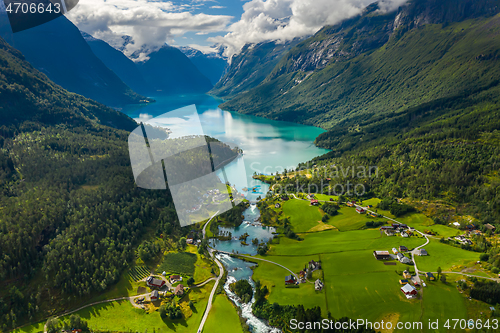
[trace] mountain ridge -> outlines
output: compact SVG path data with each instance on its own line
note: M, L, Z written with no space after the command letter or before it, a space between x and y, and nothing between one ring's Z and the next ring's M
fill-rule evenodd
M413 4L435 3L435 0L420 0L412 2L393 13L377 15L375 5L370 6L364 14L331 27L325 27L314 36L302 42L287 53L269 76L258 86L222 104L221 108L282 120L294 121L322 127L328 129L343 123L355 126L358 118L368 119L384 113L400 112L410 107L467 91L471 85L487 86L494 79L489 75L481 75L498 68L494 63L482 60L481 53L486 58L495 57L500 47L496 33L498 18L489 9L494 8L497 14L500 6L496 7L497 1L484 0L468 20L443 24L423 24L416 29L401 25L394 30L394 21L404 13L411 13L410 17L420 17ZM464 4L471 4L470 0L460 0ZM488 17L479 15L486 12ZM474 43L475 49L469 48Z
M132 104L144 102L146 98L136 93L125 84L115 73L105 66L103 62L97 58L81 35L79 30L64 15L58 18L34 28L13 34L8 24L5 12L0 17L0 35L11 45L22 52L26 59L36 68L42 71L53 81L68 90L93 99L104 104L112 106L120 106L126 104Z

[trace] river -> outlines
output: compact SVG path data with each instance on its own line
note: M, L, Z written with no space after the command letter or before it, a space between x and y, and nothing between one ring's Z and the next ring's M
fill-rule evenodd
M217 107L222 101L207 95L152 96L157 102L144 106L128 106L121 111L138 121L146 121L182 107L195 104L203 133L221 141L237 146L243 150L243 155L225 167L226 176L239 191L243 192L248 200L254 201L260 196L264 197L269 189L267 184L252 178L255 173L270 174L285 169L289 170L296 167L300 162L304 162L328 152L328 150L316 147L313 142L316 137L324 131L319 128L287 122L278 121L221 110ZM250 242L255 238L265 242L273 236L274 228L261 226L257 220L261 214L254 203L244 213L244 222L238 228L219 228L223 232L231 232L234 239L222 242L212 241L212 246L219 250L253 255L257 253L257 247ZM253 301L243 305L229 289L229 284L241 279L247 279L253 286L251 263L236 259L226 255L219 255L220 260L228 271L228 279L224 287L231 300L241 309L243 318L245 318L253 333L272 333L281 332L277 329L270 327L252 314L251 307ZM186 133L185 119L170 121L166 126L172 131L172 135L179 133ZM237 238L247 232L249 245L242 245Z

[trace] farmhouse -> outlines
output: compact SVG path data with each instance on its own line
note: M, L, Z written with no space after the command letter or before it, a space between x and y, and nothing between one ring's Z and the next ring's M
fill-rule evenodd
M412 263L411 259L410 259L407 257L402 255L401 259L400 257L399 260L400 262L404 264L410 264Z
M276 203L275 206L275 208L280 208L281 207L280 203Z
M320 262L316 262L313 260L311 260L308 264L309 269L314 270L312 271L319 269L321 269L321 264Z
M401 289L401 290L405 295L408 299L415 297L417 295L417 291L414 287L409 284L405 284Z
M391 258L390 253L387 251L374 251L373 253L376 259L379 260L387 260Z
M152 288L160 288L164 286L165 285L165 281L161 280L162 279L157 279L152 276L151 276L146 279L146 281L147 285Z
M194 239L192 238L187 238L186 243L189 244L193 244L194 243Z
M319 205L319 201L315 199L313 200L311 200L311 205L315 206Z
M411 273L407 270L406 269L403 273L403 277L406 279L412 278L411 277Z
M399 283L402 285L408 284L410 282L406 279L401 279L403 280L399 280Z
M402 252L407 252L408 250L406 246L399 246L399 251Z
M368 214L372 217L378 217L378 214L374 213L375 212L371 212Z
M406 232L402 231L404 232L401 232L401 236L404 238L410 237L409 236Z
M417 250L416 253L417 255L422 256L427 256L428 254L426 250L422 248L422 249Z
M182 296L184 293L184 286L181 284L180 284L176 286L174 290L174 294L177 296Z
M307 199L310 200L314 199L315 195L314 197L314 194L309 194L308 196L307 194Z
M398 254L399 253L397 249L396 248L392 248L392 252L395 254Z
M355 207L353 206L357 203L354 201L350 201L345 204L349 207Z
M150 297L151 301L153 301L158 300L159 296L159 294L157 290L153 290L151 293Z
M366 210L360 207L357 207L356 210L357 213L361 214L365 214L366 212Z
M387 236L394 236L394 231L392 230L386 230L384 231Z
M425 275L429 280L434 281L435 279L434 275L430 272L427 272Z
M181 279L180 275L171 275L170 278L170 283L173 284L177 282L182 281L182 277Z
M299 272L299 278L304 279L306 275L306 272L303 270Z
M289 275L285 277L285 285L289 285L297 283L296 282L295 277L293 275Z
M316 291L320 291L322 290L324 286L323 282L319 279L318 278L315 282L315 289Z

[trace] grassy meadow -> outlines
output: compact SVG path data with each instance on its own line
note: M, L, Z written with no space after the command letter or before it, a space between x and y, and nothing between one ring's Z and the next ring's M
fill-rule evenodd
M220 332L243 333L237 309L229 299L224 295L217 295L213 303L212 308L206 322L204 327L203 332L209 333L216 332Z

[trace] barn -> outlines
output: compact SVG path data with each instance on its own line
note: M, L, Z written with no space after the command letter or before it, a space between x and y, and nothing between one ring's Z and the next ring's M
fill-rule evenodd
M374 251L373 253L376 259L379 260L386 260L391 259L390 253L387 251Z
M405 295L408 299L413 298L417 295L417 290L413 286L409 284L405 284L402 288L401 286L401 290Z

